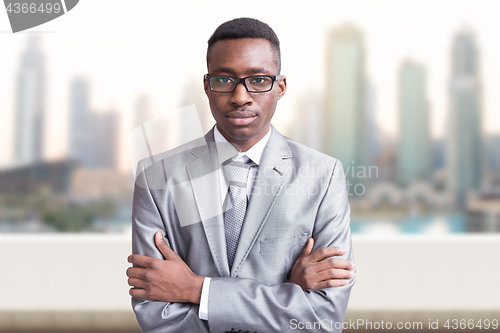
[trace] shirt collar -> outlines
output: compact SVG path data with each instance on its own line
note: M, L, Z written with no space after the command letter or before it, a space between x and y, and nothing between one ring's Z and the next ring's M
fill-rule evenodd
M268 133L248 150L245 152L238 152L226 139L219 131L216 124L214 131L214 139L216 143L217 148L217 152L220 164L221 164L228 159L236 156L238 157L245 156L251 159L255 164L259 165L261 160L263 151L269 140L271 135L272 127L270 127Z

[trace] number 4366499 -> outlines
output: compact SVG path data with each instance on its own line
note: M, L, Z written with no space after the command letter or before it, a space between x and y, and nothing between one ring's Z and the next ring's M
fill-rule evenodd
M480 318L477 322L472 319L467 320L465 319L457 320L459 319L449 319L445 322L444 327L448 329L488 329L492 328L493 329L497 329L499 325L497 318L492 320L487 319L481 320Z
M41 12L39 13L59 13L62 9L60 3L43 3L39 4L35 3L9 3L6 9L8 13L24 13L24 14Z

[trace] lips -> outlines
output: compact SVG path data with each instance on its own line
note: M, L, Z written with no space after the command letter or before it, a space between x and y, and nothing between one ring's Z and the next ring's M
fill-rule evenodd
M233 111L226 115L230 123L236 126L244 126L248 125L254 121L257 117L257 115L251 112L245 111Z

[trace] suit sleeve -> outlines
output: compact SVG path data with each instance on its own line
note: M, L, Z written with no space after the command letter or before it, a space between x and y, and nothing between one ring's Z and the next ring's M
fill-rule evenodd
M285 283L269 286L248 278L214 277L211 280L209 298L209 318L208 322L211 332L241 331L260 332L294 332L298 330L302 332L341 332L351 289L355 281L355 276L347 286L303 291L300 286L292 283ZM337 160L330 177L330 182L317 213L313 234L315 241L314 250L321 247L332 246L339 246L348 250L341 258L354 261L350 233L350 210L347 193L345 176L341 162Z
M154 301L132 297L132 306L136 316L139 325L143 333L147 333L190 332L208 332L208 328L206 323L198 317L198 305L187 303L173 303ZM151 192L146 179L143 160L139 162L134 190L132 214L132 253L163 259L161 252L157 248L154 241L154 234L160 230L165 230L162 218L152 197ZM154 164L148 172L164 172L161 170L154 170L155 166ZM166 240L169 245L168 234Z

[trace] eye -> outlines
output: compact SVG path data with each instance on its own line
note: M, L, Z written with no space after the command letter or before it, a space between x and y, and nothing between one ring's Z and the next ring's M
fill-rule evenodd
M227 77L217 77L215 78L217 83L220 84L226 84L232 82L231 78Z
M269 78L265 77L257 77L253 78L250 82L252 84L260 85L264 84L269 81Z

